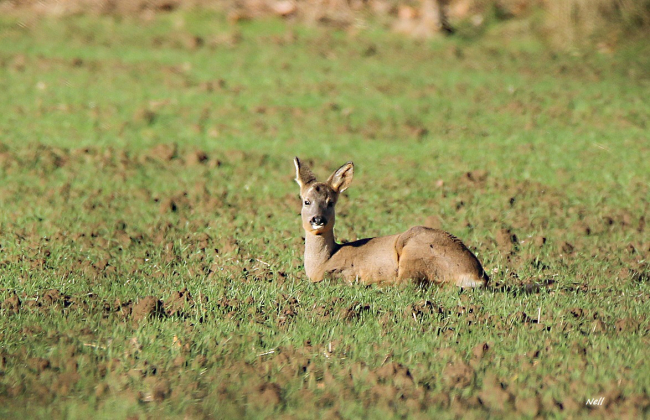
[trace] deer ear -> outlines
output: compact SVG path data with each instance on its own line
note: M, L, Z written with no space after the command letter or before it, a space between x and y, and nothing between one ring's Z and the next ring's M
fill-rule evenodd
M354 167L353 162L348 162L337 170L328 178L327 183L332 189L338 193L340 193L346 190L350 184L353 178L354 172Z
M303 165L297 157L294 158L294 163L296 171L296 176L295 180L298 184L302 190L303 189L310 184L316 181L315 175L311 171L307 166Z

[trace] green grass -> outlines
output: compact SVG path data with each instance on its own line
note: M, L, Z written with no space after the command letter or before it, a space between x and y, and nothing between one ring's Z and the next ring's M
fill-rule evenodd
M506 42L497 29L478 39L448 38L416 43L373 27L355 35L269 20L229 25L219 14L173 12L146 22L108 17L71 17L63 20L0 18L0 202L0 416L77 418L178 417L265 417L286 414L295 418L454 417L647 415L649 406L648 335L648 143L650 81L647 43L629 44L612 55L565 55L549 52L541 41L528 35ZM312 162L322 178L346 161L355 160L355 181L338 204L338 237L347 240L399 232L436 216L441 227L464 239L491 273L493 288L460 293L454 288L386 288L309 283L303 271L299 203L292 162L295 155ZM140 303L149 295L164 303L159 311L141 311ZM605 407L586 408L587 398L606 397ZM174 294L186 288L192 297L185 303ZM167 156L155 146L178 144ZM507 231L518 237L515 245L501 239ZM197 149L208 155L204 162L193 163ZM16 296L22 303L16 311L11 303ZM197 35L204 45L191 47Z

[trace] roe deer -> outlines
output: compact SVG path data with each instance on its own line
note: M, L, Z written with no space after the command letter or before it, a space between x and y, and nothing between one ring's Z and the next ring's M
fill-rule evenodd
M349 243L341 244L336 243L333 231L335 220L335 205L339 196L352 182L354 167L351 161L337 169L324 183L317 181L313 173L296 157L294 161L296 172L296 181L300 187L300 195L303 201L301 213L303 227L305 231L305 245L304 264L307 275L312 282L318 282L327 277L339 278L349 282L394 284L412 281L427 283L451 283L463 288L483 286L489 279L478 259L459 239L444 231L421 226L412 227L404 233L388 236L364 239Z

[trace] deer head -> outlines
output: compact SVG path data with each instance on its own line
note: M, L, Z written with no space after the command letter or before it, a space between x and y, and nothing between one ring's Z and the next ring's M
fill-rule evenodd
M335 207L339 194L345 190L350 184L352 180L354 171L354 167L352 162L348 162L332 173L326 182L318 182L314 174L296 157L294 160L296 171L296 181L300 187L300 195L303 203L301 213L303 227L308 234L321 235L332 230L335 222Z

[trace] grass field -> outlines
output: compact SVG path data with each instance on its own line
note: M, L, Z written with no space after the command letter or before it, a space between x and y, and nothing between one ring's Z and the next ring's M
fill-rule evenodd
M17 16L0 18L0 417L73 418L266 418L333 418L638 417L650 414L648 217L650 138L650 45L633 42L608 55L551 53L542 41L529 35L493 29L475 39L461 36L420 42L388 34L374 26L347 33L268 20L230 25L219 15L177 11L149 20L77 16L60 20ZM339 202L337 235L342 240L396 233L418 224L440 227L462 238L477 255L493 278L488 289L461 292L454 288L379 288L330 283L310 284L303 270L299 199L292 160L297 154L323 178L349 159L356 163L355 181Z

